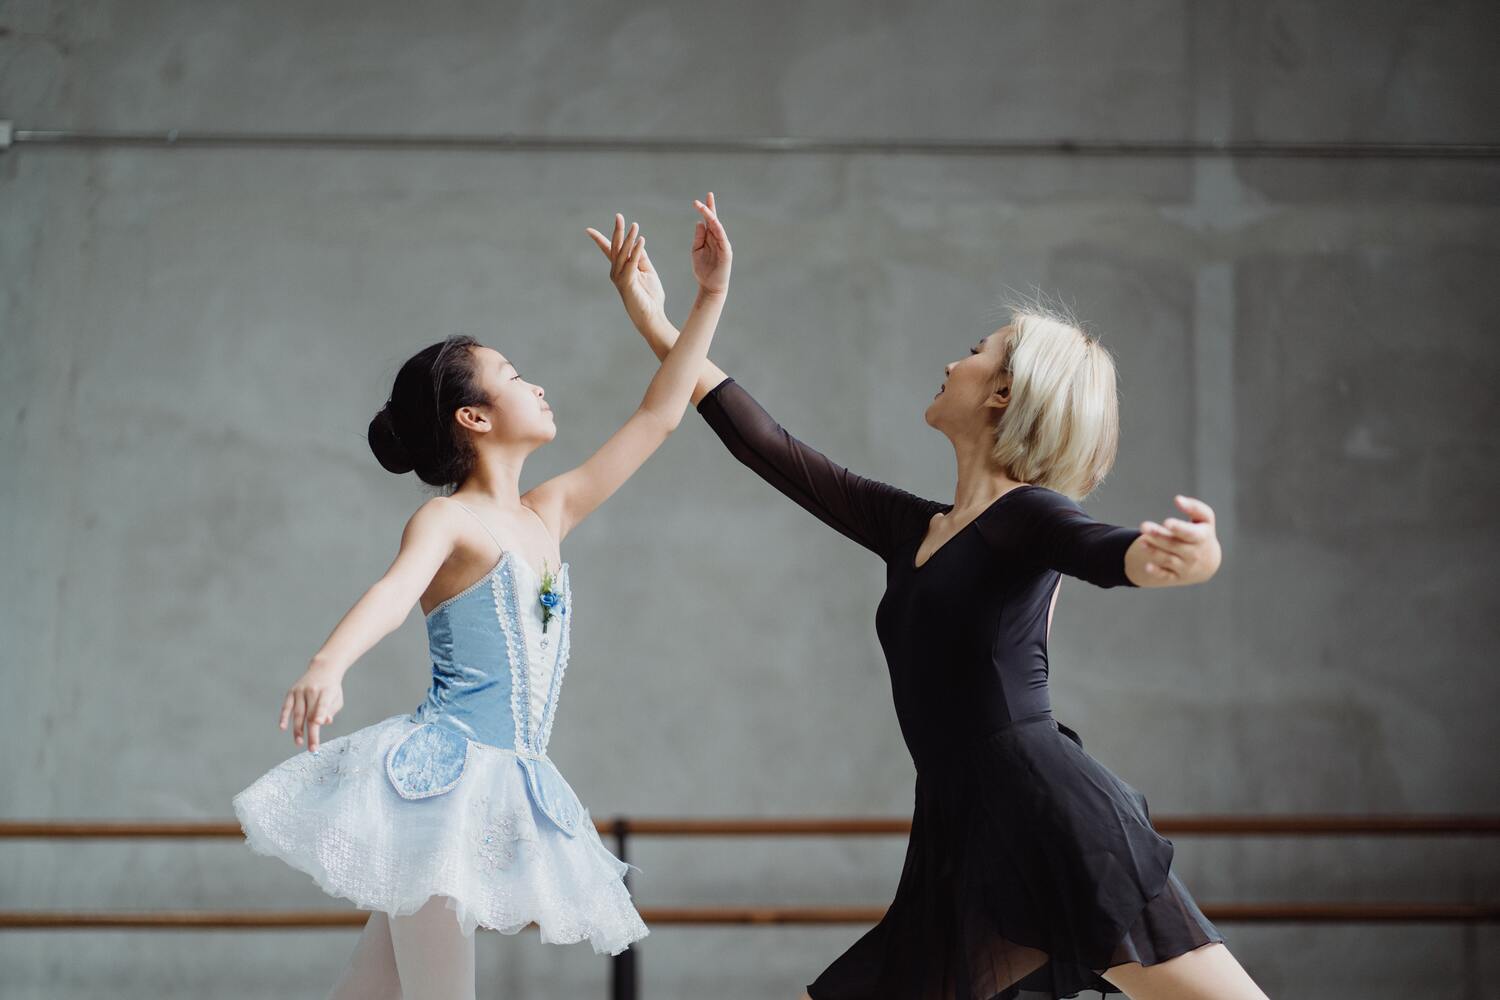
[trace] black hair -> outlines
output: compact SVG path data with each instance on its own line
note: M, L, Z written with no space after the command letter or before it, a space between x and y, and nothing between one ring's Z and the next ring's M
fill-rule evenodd
M476 453L467 435L457 426L453 415L458 408L491 403L480 383L478 369L471 348L481 346L472 335L454 334L417 352L401 366L386 404L371 419L366 440L382 468L399 475L413 470L428 485L447 487L462 483L474 467Z

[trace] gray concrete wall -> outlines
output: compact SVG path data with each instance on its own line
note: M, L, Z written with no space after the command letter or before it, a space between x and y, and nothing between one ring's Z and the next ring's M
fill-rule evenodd
M224 819L231 794L296 749L274 725L281 695L339 616L394 555L401 524L427 493L377 467L362 434L402 358L451 331L476 333L544 382L562 430L526 471L528 484L578 463L631 411L653 371L583 230L620 210L643 221L679 321L690 299L690 198L715 189L736 249L734 285L713 355L792 430L857 470L951 500L952 454L920 417L946 363L996 324L1000 292L1037 285L1070 299L1117 353L1125 434L1118 468L1090 509L1123 524L1168 514L1173 492L1197 492L1218 507L1227 562L1207 588L1131 595L1065 583L1054 642L1055 708L1097 755L1166 812L1497 812L1496 379L1500 372L1500 165L1481 162L95 149L26 148L0 155L0 661L8 703L0 816ZM1492 3L1359 3L515 4L11 2L0 7L0 115L24 127L742 136L1490 141L1500 139ZM552 752L594 814L904 814L913 785L872 626L880 564L745 474L692 414L663 451L568 540L578 611L574 652ZM346 959L354 932L0 934L0 996L321 998ZM1485 841L1179 839L1177 869L1202 901L1392 899L1472 902L1500 898L1497 852ZM300 873L225 843L0 844L0 908L335 907ZM1494 928L1224 925L1236 955L1278 999L1497 996ZM899 876L902 842L640 842L641 904L883 904ZM645 997L792 997L863 929L658 929L639 946ZM603 997L608 964L587 949L481 935L481 997ZM416 705L426 684L425 640L417 614L351 670L336 735Z

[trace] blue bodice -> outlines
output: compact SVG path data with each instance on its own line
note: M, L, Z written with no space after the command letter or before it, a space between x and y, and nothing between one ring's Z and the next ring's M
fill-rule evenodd
M567 563L562 564L552 588L561 599L545 624L537 573L508 549L486 576L434 608L426 617L433 676L428 694L413 716L420 722L434 722L477 742L533 755L545 755L569 652L571 598Z
M562 563L551 588L556 596L549 617L541 596L541 580L531 567L506 548L489 573L426 614L433 679L424 701L409 715L419 726L387 756L386 769L394 789L406 799L430 798L453 789L461 779L474 745L512 755L525 773L529 790L537 807L567 833L575 834L585 812L546 753L569 652L572 603L567 562Z

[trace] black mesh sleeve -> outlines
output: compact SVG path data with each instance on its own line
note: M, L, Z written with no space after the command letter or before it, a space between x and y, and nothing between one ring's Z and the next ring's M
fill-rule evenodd
M831 527L886 559L909 533L922 530L939 505L891 485L857 475L796 438L767 413L748 392L730 376L700 399L697 409L733 455L771 485Z

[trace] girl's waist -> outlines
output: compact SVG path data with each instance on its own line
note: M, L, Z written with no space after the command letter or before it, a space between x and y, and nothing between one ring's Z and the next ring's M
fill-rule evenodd
M484 749L513 755L517 757L550 762L542 745L528 744L524 734L520 732L509 710L509 705L465 704L463 699L446 699L439 703L429 698L406 717L415 724L434 724L464 737L472 743Z

